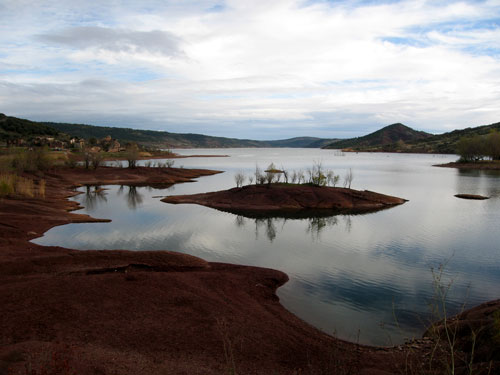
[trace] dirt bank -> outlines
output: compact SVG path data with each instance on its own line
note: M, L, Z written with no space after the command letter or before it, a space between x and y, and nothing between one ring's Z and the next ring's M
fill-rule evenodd
M162 199L163 202L176 204L181 203L193 203L231 212L243 212L262 211L272 213L297 213L305 211L326 211L332 213L356 213L379 210L404 203L406 200L399 198L372 192L344 188L324 187L309 185L270 184L272 185L250 185L238 188L222 191L190 195L170 196Z
M161 172L147 168L134 170L103 168L96 171L60 169L35 178L43 177L47 181L45 198L3 198L0 203L0 374L80 374L257 374L400 374L409 363L419 364L430 349L430 340L413 343L399 348L377 349L344 342L326 335L305 323L284 309L274 291L287 280L287 275L276 270L208 262L188 255L165 251L79 251L57 247L43 247L28 242L55 225L96 220L87 216L68 212L77 208L77 204L66 199L75 193L71 188L78 184L135 184L183 182L216 172L173 169Z

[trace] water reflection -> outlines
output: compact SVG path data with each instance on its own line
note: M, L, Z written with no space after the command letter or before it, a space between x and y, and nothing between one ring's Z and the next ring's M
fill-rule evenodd
M55 245L85 249L171 250L189 253L209 261L242 264L278 269L287 273L291 280L277 290L280 300L285 307L309 323L329 333L336 332L339 338L349 339L361 342L379 345L402 342L409 337L418 337L430 317L427 305L433 294L431 269L451 258L447 265L447 276L452 283L447 307L450 314L458 312L464 302L476 304L497 298L500 279L499 244L500 199L494 198L484 201L468 201L455 199L454 193L472 193L500 197L500 174L489 171L460 171L448 168L434 168L433 164L451 161L456 157L397 154L348 154L344 157L331 156L331 150L260 150L229 150L231 158L184 159L187 167L234 171L245 169L248 175L254 172L256 161L262 166L271 162L293 169L307 169L314 159L323 159L325 167L340 171L353 167L356 187L407 198L410 202L373 214L354 215L346 212L304 213L300 216L253 215L243 212L223 212L197 205L168 205L159 202L159 197L171 194L173 187L164 190L110 186L104 192L99 187L81 188L82 194L74 197L85 209L80 213L89 213L94 217L112 219L110 223L71 224L55 227L33 242L45 245ZM199 183L175 185L176 194L192 194L234 188L233 173L224 173L201 178ZM195 150L197 154L221 151Z
M456 190L462 193L485 195L489 197L500 197L500 189L498 185L498 179L500 176L500 171L496 170L485 170L463 169L457 169Z
M128 189L127 199L127 203L128 207L135 210L135 209L143 203L143 198L141 194L138 191L136 186L129 186Z
M99 186L85 186L85 191L83 197L82 203L88 211L94 211L99 204L107 202L106 193L106 189L102 188Z
M274 241L279 233L283 232L286 223L290 220L298 220L307 223L305 232L310 235L313 241L320 241L322 232L327 228L335 226L339 224L339 221L344 224L345 232L350 233L352 226L352 222L351 215L314 216L304 218L303 214L299 214L295 217L290 214L286 216L273 216L263 217L262 214L256 215L249 214L245 215L239 214L235 216L235 224L238 228L242 228L253 223L255 230L255 238L258 239L261 233L264 233L267 238L270 242Z

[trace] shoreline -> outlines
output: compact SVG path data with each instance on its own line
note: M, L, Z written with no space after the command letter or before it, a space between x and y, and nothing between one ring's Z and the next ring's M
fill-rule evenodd
M1 314L0 369L11 369L9 375L23 374L26 363L36 369L46 366L45 359L57 354L64 358L70 368L79 374L161 374L170 373L219 374L225 372L268 374L315 373L322 371L373 374L397 374L406 361L410 349L417 360L430 349L430 340L421 340L397 347L385 348L371 347L339 340L320 331L301 320L283 307L274 292L289 279L283 272L263 268L208 262L193 256L169 251L75 250L52 246L46 247L33 244L28 240L38 237L54 226L70 223L106 221L70 212L79 208L77 203L66 199L76 194L71 188L80 184L98 184L165 185L191 181L195 178L221 172L170 168L165 172L141 167L134 169L104 167L89 171L63 168L46 173L47 191L45 198L4 198L0 203L0 298Z
M432 165L436 167L451 168L464 169L485 170L500 170L500 162L487 162L467 163L455 162L452 162L448 163Z

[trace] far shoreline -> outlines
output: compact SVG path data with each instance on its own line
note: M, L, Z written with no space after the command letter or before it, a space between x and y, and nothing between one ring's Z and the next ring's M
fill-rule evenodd
M475 163L469 162L460 162L452 162L441 164L432 165L436 167L449 168L463 169L484 170L500 170L500 162L496 161L491 161L473 162Z

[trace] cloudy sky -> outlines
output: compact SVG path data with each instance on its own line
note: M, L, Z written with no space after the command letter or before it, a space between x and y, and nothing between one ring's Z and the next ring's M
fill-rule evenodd
M346 137L362 135L394 122L401 122L418 129L435 133L500 121L500 0L481 1L311 0L106 0L0 0L0 113L34 120L72 122L259 139L277 139L302 135L326 137Z

